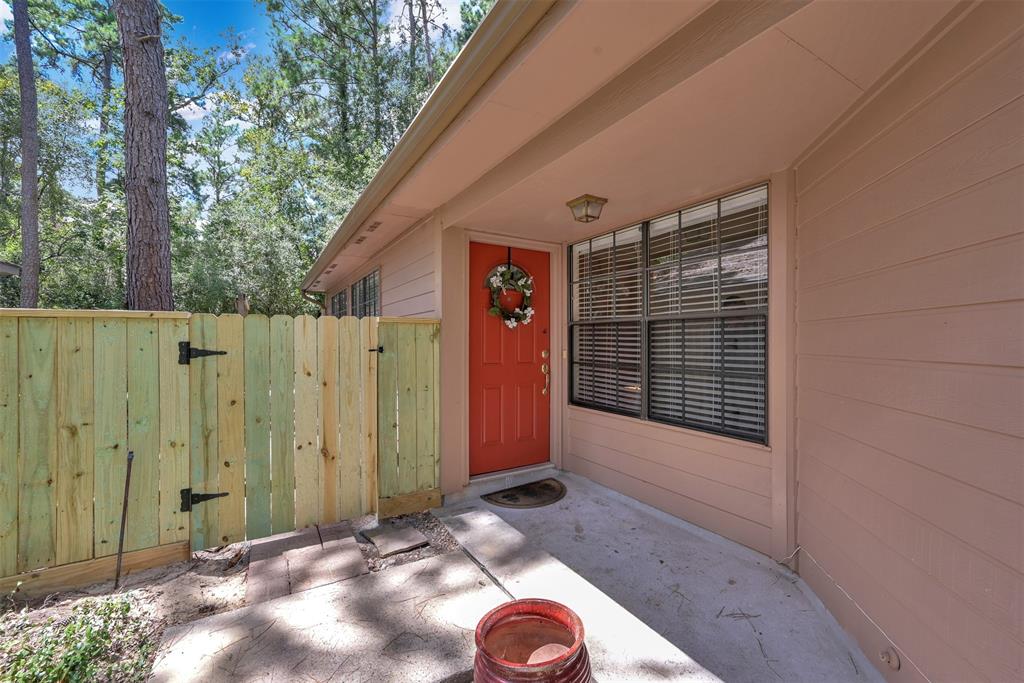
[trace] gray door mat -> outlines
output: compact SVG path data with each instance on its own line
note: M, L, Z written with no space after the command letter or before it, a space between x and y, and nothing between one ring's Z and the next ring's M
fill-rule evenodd
M562 499L566 494L566 486L558 480L553 478L547 478L541 480L510 488L481 496L482 499L497 506L511 508L536 508L554 503Z

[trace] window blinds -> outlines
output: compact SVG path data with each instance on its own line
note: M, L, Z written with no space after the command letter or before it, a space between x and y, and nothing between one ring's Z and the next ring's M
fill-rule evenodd
M570 247L571 401L577 404L759 441L766 440L767 254L767 187L761 186L579 243Z

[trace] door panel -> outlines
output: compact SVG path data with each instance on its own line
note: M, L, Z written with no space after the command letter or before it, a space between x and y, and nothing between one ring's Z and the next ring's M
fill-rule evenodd
M547 462L550 458L550 391L545 389L544 365L550 366L550 261L548 253L517 248L511 249L511 260L534 278L533 306L536 312L530 324L509 329L500 317L489 315L490 293L485 281L493 268L509 261L509 250L505 246L470 243L469 339L470 349L470 475L476 475Z

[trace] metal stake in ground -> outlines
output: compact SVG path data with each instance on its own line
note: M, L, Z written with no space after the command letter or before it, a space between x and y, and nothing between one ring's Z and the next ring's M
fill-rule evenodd
M134 451L129 451L127 457L127 463L125 484L119 538L114 587L115 591L119 586L122 564L123 549L126 526L126 522L128 507L128 500L132 467L132 463L134 458Z

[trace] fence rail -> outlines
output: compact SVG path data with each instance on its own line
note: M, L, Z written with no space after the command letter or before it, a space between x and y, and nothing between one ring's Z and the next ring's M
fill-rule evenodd
M194 550L378 512L385 517L438 504L438 322L433 320L225 315L105 311L65 311L0 309L0 578L101 558L116 553L127 451L135 451L125 547L129 552L188 542ZM183 489L190 504L197 494L228 494L183 507ZM195 358L181 365L179 345L188 342ZM224 352L220 355L197 355L197 350Z

